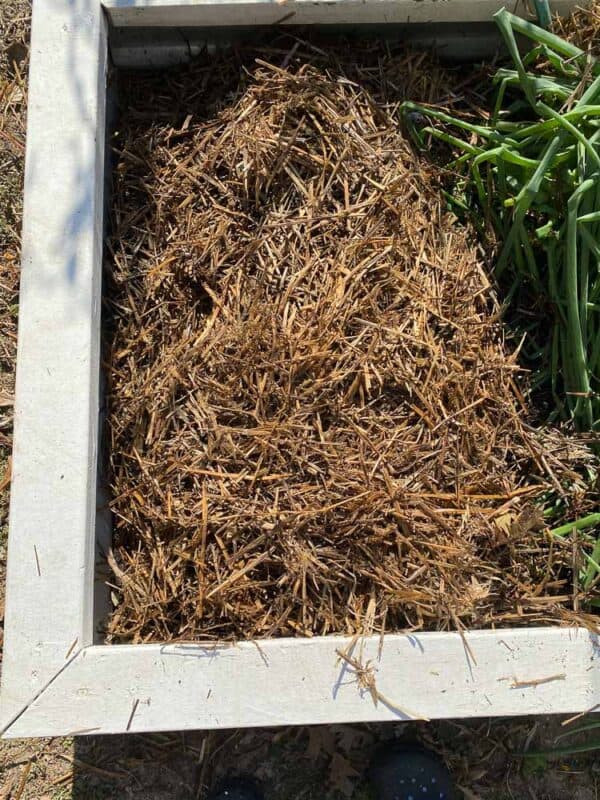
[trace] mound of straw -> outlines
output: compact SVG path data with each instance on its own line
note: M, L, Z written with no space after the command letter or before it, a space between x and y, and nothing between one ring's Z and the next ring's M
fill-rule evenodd
M505 345L494 293L471 235L448 214L432 167L417 160L397 122L399 61L377 52L366 71L318 56L311 65L296 52L283 59L270 53L273 65L259 58L238 77L238 66L228 68L228 82L214 65L174 73L168 85L146 78L130 78L116 173L113 254L109 278L109 426L115 536L115 607L108 640L226 639L378 630L441 629L554 621L579 608L581 594L571 579L579 548L549 536L540 511L545 497L558 497L568 515L585 506L583 470L586 448L561 434L536 431L520 390L516 355Z

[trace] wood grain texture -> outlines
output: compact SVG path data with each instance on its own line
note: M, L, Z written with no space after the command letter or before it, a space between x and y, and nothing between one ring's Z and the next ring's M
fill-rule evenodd
M323 0L292 0L283 3L276 0L123 0L104 0L103 4L115 26L203 26L268 25L280 23L285 19L285 25L326 24L344 24L472 22L490 22L493 14L507 3L500 0L453 0L447 3L436 0ZM550 0L553 12L566 13L578 4L573 0ZM517 13L527 14L525 3L519 3Z
M351 641L343 637L270 640L226 646L182 644L161 645L97 646L86 648L9 730L9 736L54 735L76 733L103 733L222 728L251 726L397 720L415 717L444 718L580 712L600 703L600 642L584 629L540 628L473 632L467 634L470 656L459 634L387 635L380 655L378 636L354 645L353 656L365 665L370 661L380 699L376 707L369 691L360 691L354 671L336 653L347 649Z
M64 666L69 649L72 653L92 642L92 606L96 501L96 443L98 423L98 389L106 51L106 23L99 4L88 0L36 0L33 11L26 164L12 490L11 498L1 720L11 719Z

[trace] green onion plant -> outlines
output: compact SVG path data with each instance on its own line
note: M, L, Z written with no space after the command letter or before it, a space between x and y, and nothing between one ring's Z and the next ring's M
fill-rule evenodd
M468 213L481 229L493 229L501 248L494 270L509 308L518 309L526 322L525 352L535 369L532 385L545 391L551 402L551 417L571 418L580 430L600 430L600 64L571 43L503 9L494 15L512 62L495 73L496 100L488 116L478 123L450 115L439 109L407 102L401 106L407 126L419 147L426 148L431 136L445 143L453 153L449 167L458 178L448 196L457 213ZM524 53L518 44L518 35L528 43ZM425 118L427 125L414 123Z

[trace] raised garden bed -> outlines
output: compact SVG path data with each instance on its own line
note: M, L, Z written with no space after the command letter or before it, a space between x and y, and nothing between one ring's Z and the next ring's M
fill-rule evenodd
M423 604L435 621L431 626L418 617L417 602L408 616L392 609L389 627L454 627L454 631L363 636L355 651L340 662L338 651L349 655L354 634L382 629L384 610L366 582L351 596L347 591L339 597L340 609L345 602L350 614L321 614L312 597L312 607L304 603L301 573L297 590L293 584L286 591L296 596L291 617L298 634L349 633L352 636L289 638L290 628L273 629L274 618L257 624L266 614L260 609L244 632L248 635L288 634L288 638L233 644L223 639L239 638L239 623L219 622L212 642L191 643L172 640L211 636L200 616L186 629L186 609L177 612L177 624L159 624L160 615L145 614L144 625L125 634L154 639L154 644L110 645L101 644L100 601L93 602L96 542L107 553L109 542L97 513L98 370L100 361L100 273L104 171L105 79L108 27L99 5L74 9L72 5L38 6L34 15L29 155L27 171L19 365L2 716L8 736L587 710L598 702L595 634L576 626L463 631L470 626L469 608L462 622L458 587L442 611L434 606L441 576L434 574L434 592ZM334 513L331 519L319 520L334 529L339 521L348 525L348 516L327 507L351 497L364 504L349 504L357 515L346 533L355 551L351 562L357 563L361 532L385 542L390 530L375 528L375 519L389 506L390 486L360 497L354 477L363 467L351 454L362 453L366 476L380 474L384 458L373 458L368 445L375 440L368 426L380 415L379 431L390 423L400 430L417 426L428 438L440 424L457 433L461 414L468 414L467 435L475 437L478 426L491 419L502 428L502 412L515 396L507 378L513 368L499 342L499 330L489 310L494 308L488 285L476 265L478 256L458 229L454 241L445 240L457 263L464 263L460 281L461 320L485 328L488 363L496 363L500 370L485 374L485 361L471 390L468 383L474 370L436 378L455 381L452 400L442 401L442 411L429 410L411 399L413 416L393 401L369 407L372 398L380 398L402 363L395 351L398 336L369 343L371 315L389 314L394 327L403 324L391 299L403 251L387 242L393 255L374 281L373 296L382 295L374 306L367 280L353 287L349 283L342 293L353 290L350 299L359 304L360 324L344 319L342 307L330 310L332 325L349 324L344 338L363 336L366 344L390 353L389 374L370 357L370 349L337 354L339 362L327 363L327 381L339 372L339 396L354 409L361 437L346 420L342 428L351 439L335 465L337 479L330 484L343 490L338 496L326 491L309 469L300 481L323 492L319 515ZM202 3L108 3L109 18L117 25L223 25L223 13L240 13L240 23L270 22L283 9L272 4L235 4L221 6L218 14ZM430 291L441 304L438 313L450 303L452 281L445 290L437 274L444 265L435 263L437 236L445 237L447 221L426 167L411 165L407 148L404 172L416 182L415 214L399 208L407 231L430 209L440 222L419 278L418 298ZM494 509L520 494L530 433L514 426L514 414L504 420L514 446L509 460L504 446L490 458L498 481L476 493L478 504L493 499ZM430 492L425 478L408 501L400 497L400 516L405 517L422 538L446 547L444 525L432 526L432 514L453 519L465 512L465 497L416 497L421 495L451 494L434 486ZM388 21L391 4L285 4L286 13L298 13L294 22L354 23ZM223 277L216 270L212 284L194 284L194 275L164 273L172 281L172 302L192 299L196 321L212 319L218 324L214 310L220 300L224 306ZM378 163L375 187L364 185L365 214L376 224L398 200L388 179L393 173L389 162ZM434 7L447 14L449 4L393 3L395 22L406 22L416 8L422 23L434 18ZM478 552L451 567L460 579L470 578L472 608L483 598L470 575L478 573ZM372 132L380 144L402 151L403 146L387 121L375 122ZM281 92L281 104L291 88L275 70L256 78L257 86ZM233 361L209 365L228 403L232 396L227 392ZM339 423L331 419L324 425L319 408L301 417L302 426L317 424L317 440L326 441L326 429ZM446 328L454 330L446 318L431 333L459 348L474 346ZM483 6L500 4L456 4L456 19L482 20ZM413 458L402 448L388 477L397 483ZM214 487L223 479L204 475L217 482L200 484L199 514L211 504ZM123 300L132 262L120 262L115 275L122 280L112 300ZM331 259L351 245L344 237L320 247L321 257ZM349 85L339 93L350 117L354 102L360 104L368 101ZM422 364L403 363L410 374L404 377L416 386L428 377ZM208 520L198 528L207 535L205 554L220 568ZM142 509L152 507L149 482L132 504L138 519ZM132 311L138 310L148 286L131 281ZM274 301L269 282L255 284L258 302ZM192 141L197 129L180 123L171 135ZM422 330L405 330L414 339L417 333L427 345L426 328L432 329L432 317L424 314ZM351 157L368 164L369 148L359 144ZM534 541L533 528L521 519L524 546ZM273 593L273 574L258 576L263 589ZM232 169L237 151L224 155L220 169ZM126 317L113 316L118 345ZM238 348L246 341L257 344L245 331L231 342ZM126 451L114 446L112 463L118 477L119 457ZM315 509L309 505L284 511L291 516ZM559 580L567 558L563 553L555 563ZM252 558L232 567L231 575L240 575ZM286 286L281 267L273 266L273 278ZM489 533L478 505L472 517ZM235 467L241 481L250 474L248 465ZM226 561L236 551L225 544L219 548ZM198 489L193 479L182 490L193 496ZM65 76L65 81L51 81L45 76L54 71ZM196 202L184 180L177 189ZM306 294L289 296L301 310ZM177 208L177 192L168 197L166 207ZM265 352L275 353L282 342L272 340ZM302 370L315 370L314 351ZM381 433L383 448L390 444L389 430ZM243 514L242 495L238 493L236 514ZM183 332L175 323L171 345ZM162 371L144 377L158 384ZM510 614L514 597L498 613ZM284 316L272 316L276 333ZM576 461L584 456L571 450L567 459ZM266 384L259 374L257 384L259 396ZM156 329L162 337L171 329L166 324ZM112 431L120 434L117 417L112 420ZM205 603L219 584L205 590ZM243 99L231 108L243 114ZM251 308L242 309L242 319L251 318ZM325 568L325 576L334 568L338 556ZM378 559L360 568L372 572ZM264 481L261 464L253 477ZM313 176L328 175L322 164ZM540 621L544 614L536 610L531 621ZM312 456L306 463L325 469ZM336 275L328 269L322 271L328 281ZM464 393L485 390L469 400ZM128 255L131 238L122 237ZM277 508L273 496L264 508ZM304 158L315 149L299 148ZM360 193L360 187L349 184L348 191ZM217 198L207 186L203 196ZM317 291L311 302L324 302ZM401 267L415 281L408 264ZM394 577L386 567L380 577ZM161 412L153 425L164 424ZM482 624L496 622L493 613ZM176 424L186 426L185 413ZM222 620L223 605L214 612ZM266 538L273 537L272 528L265 530ZM148 50L153 37L146 31ZM273 386L282 386L281 374Z

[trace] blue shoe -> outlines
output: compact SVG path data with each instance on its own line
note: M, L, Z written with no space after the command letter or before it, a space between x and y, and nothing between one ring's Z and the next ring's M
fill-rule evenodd
M398 742L394 742L385 745L375 754L368 773L377 800L455 800L456 794L452 779L442 760L434 754L416 745L409 745Z
M264 800L263 795L254 781L243 778L237 778L228 781L222 784L217 791L209 796L209 800Z

